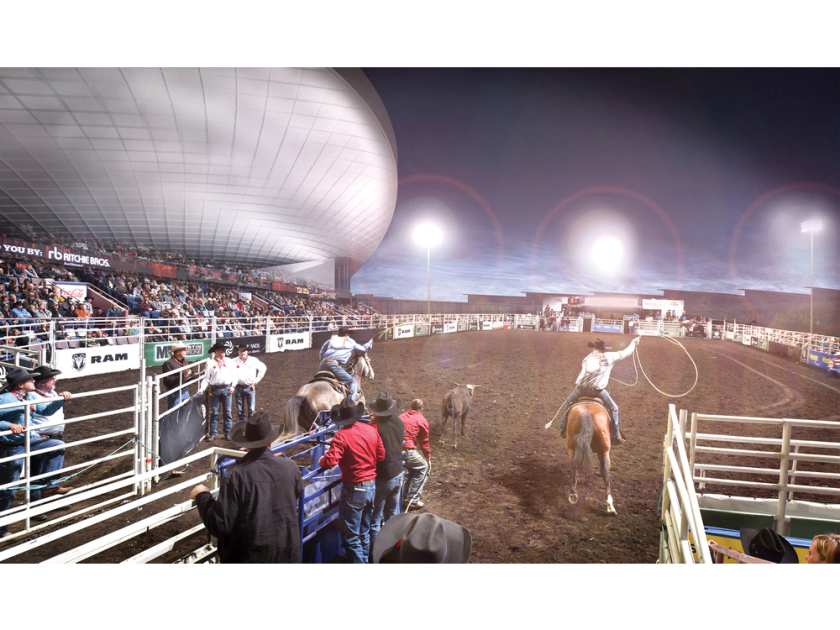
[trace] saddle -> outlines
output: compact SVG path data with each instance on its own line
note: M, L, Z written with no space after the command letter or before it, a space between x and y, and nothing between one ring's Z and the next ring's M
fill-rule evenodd
M309 383L322 382L329 384L335 391L343 396L347 396L350 392L343 383L339 381L331 371L327 370L318 370L309 382Z
M610 418L611 422L614 420L611 412L609 408L605 405L601 399L596 397L590 396L581 396L574 402L570 408L582 403L594 403L602 407L606 411Z

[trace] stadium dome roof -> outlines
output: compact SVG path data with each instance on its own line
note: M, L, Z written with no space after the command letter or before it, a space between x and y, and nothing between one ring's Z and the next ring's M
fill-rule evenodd
M357 267L370 256L385 235L395 208L397 183L396 146L388 117L373 87L361 71L321 69L161 68L0 68L0 229L10 234L92 241L124 247L141 246L187 254L198 259L263 266L349 256Z

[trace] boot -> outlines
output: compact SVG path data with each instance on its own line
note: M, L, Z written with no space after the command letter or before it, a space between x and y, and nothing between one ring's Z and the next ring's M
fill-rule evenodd
M612 440L615 444L622 444L627 441L626 440L621 434L620 430L616 429L613 433Z

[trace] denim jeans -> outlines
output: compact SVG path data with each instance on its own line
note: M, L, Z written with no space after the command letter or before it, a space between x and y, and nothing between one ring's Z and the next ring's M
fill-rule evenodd
M619 408L606 389L600 390L596 390L589 387L577 385L564 402L560 414L560 427L561 433L565 431L567 415L569 409L577 399L583 396L589 396L599 398L610 412L612 416L612 439L618 438L620 420L619 415Z
M351 397L354 402L358 399L358 387L353 377L348 373L344 367L337 363L333 362L329 362L322 365L322 369L328 369L333 372L337 379L346 385L349 389L351 393Z
M246 399L248 402L248 417L252 416L255 411L255 406L256 396L254 386L240 386L242 385L236 387L234 395L235 397L238 416L238 420L242 421L246 419L244 413L244 403Z
M227 434L231 432L233 423L232 416L232 395L228 387L211 387L210 400L211 411L209 431L211 435L217 435L217 424L219 412L219 408L222 403L224 404L224 432Z
M64 450L58 450L38 456L34 454L40 450L64 445L64 441L53 439L32 440L30 445L31 459L31 476L41 475L61 469L64 464ZM24 458L0 464L0 486L20 479L25 463ZM41 498L42 492L41 486L54 487L59 481L46 478L32 482L33 487L38 485L38 489L30 489L30 502ZM23 489L26 485L21 485L7 490L0 490L0 514L11 506L15 488ZM25 445L5 445L0 448L0 458L4 458L25 453ZM6 528L0 525L0 536L5 534Z
M401 512L401 488L403 477L403 472L390 479L376 480L376 487L373 514L370 529L370 549L372 549L376 536L384 523Z
M177 391L170 393L167 397L168 410L176 406L182 402L190 399L188 388L184 388Z
M428 468L428 462L417 449L408 449L403 451L404 464L406 469L405 491L403 494L403 511L407 508L408 502L414 499L415 501L419 500L427 479L426 475Z
M368 563L371 548L370 531L376 489L375 480L343 485L339 515L343 530L343 537L344 547L350 561L354 563Z

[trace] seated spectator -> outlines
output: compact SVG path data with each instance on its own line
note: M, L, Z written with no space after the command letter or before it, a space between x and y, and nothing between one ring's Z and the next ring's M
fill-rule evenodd
M17 318L33 318L32 314L25 308L23 302L17 301L11 311L11 316Z
M468 563L471 551L471 534L466 528L454 522L429 513L420 514L402 514L394 517L384 525L374 545L372 557L374 563Z
M821 534L813 537L810 547L807 559L807 564L840 564L840 535L834 534Z

